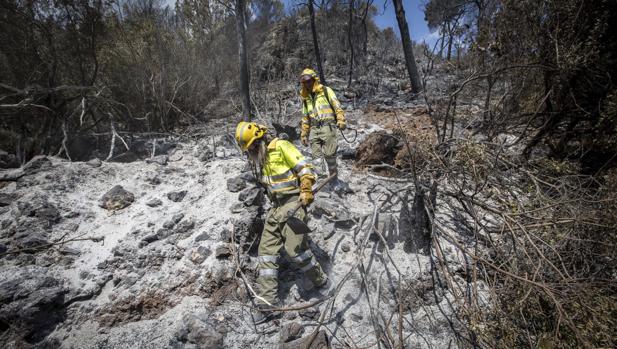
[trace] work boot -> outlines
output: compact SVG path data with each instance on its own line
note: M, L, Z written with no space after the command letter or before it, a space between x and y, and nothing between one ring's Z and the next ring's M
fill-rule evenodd
M313 290L322 298L330 296L334 291L333 287L333 283L330 277L328 277L321 285L317 285Z

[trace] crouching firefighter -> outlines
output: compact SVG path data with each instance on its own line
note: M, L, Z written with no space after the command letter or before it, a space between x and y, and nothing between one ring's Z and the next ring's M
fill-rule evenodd
M277 306L278 300L277 294L278 288L279 250L283 247L297 268L307 276L316 290L328 284L327 276L309 248L309 241L305 230L300 232L294 231L293 225L288 224L288 215L300 202L302 206L291 219L299 220L306 227L306 207L314 200L312 186L316 180L312 167L294 145L287 141L272 137L265 126L250 122L240 122L236 129L236 140L242 151L248 153L249 162L257 179L264 185L272 205L266 216L265 223L258 250L258 272L256 292L256 302L259 309L254 315L255 322L264 322L269 320L271 314L264 310Z

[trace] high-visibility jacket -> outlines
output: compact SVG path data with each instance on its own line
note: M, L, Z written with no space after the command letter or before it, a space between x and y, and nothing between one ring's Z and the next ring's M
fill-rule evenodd
M271 141L267 147L267 158L262 171L262 181L270 193L298 193L300 182L305 176L309 176L314 182L316 178L311 165L294 145L287 141L276 138Z
M322 85L317 81L315 81L312 93L303 88L300 93L302 100L302 110L303 114L302 123L302 131L308 133L311 127L317 124L324 123L335 123L339 121L345 121L344 113L334 92L331 88Z

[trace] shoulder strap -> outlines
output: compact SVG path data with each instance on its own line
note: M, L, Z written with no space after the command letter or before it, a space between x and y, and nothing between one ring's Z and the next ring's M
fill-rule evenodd
M329 105L333 112L334 113L336 113L334 108L330 100L328 91L329 87L324 85L322 85L323 87L324 95Z

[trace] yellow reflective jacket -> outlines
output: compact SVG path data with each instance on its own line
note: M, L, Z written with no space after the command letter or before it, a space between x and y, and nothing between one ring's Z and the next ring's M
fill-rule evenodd
M316 177L312 170L312 166L292 143L276 138L271 141L267 147L267 158L262 173L262 182L267 188L269 192L276 193L284 192L287 193L295 193L299 192L300 179L308 175L314 183Z
M302 100L302 110L303 114L302 123L302 131L308 133L311 126L321 122L330 122L335 123L339 121L345 121L344 113L334 92L331 88L321 85L317 80L313 86L313 91L310 92L303 88L300 93Z

